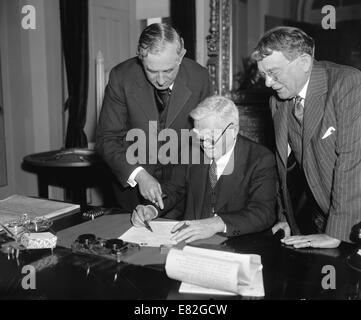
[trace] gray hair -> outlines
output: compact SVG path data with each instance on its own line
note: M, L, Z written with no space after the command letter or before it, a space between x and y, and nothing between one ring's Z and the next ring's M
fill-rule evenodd
M161 23L154 23L145 28L141 34L138 42L137 55L141 60L147 56L149 52L153 54L156 54L162 51L167 43L178 43L177 52L180 56L184 48L184 42L177 31L172 27L167 24Z
M190 112L190 116L196 121L201 120L211 115L216 115L226 121L233 122L233 124L238 125L239 123L239 112L233 101L227 98L217 95L209 97L204 100L200 103L199 103L197 107Z
M312 58L314 55L314 48L315 44L313 38L308 35L300 29L295 27L281 26L267 31L264 35L259 41L254 51L251 56L257 61L259 61L270 55L275 51L282 52L285 57L289 60L293 60L304 53L309 54Z

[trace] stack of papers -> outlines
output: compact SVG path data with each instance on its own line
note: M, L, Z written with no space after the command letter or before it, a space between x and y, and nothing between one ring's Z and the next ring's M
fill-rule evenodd
M57 218L70 213L76 212L80 210L80 206L77 204L73 204L44 199L36 198L29 197L20 195L13 195L0 201L0 223L5 224L11 221L16 220L20 218L25 214L27 214L29 218L42 217L49 218L47 219Z

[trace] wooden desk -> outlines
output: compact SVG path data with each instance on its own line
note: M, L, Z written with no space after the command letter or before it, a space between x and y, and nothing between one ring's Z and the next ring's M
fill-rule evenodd
M164 265L151 264L146 266L132 265L92 256L82 256L74 254L67 248L57 247L52 256L49 250L24 253L20 255L19 264L14 260L8 260L6 255L0 253L0 297L7 299L160 299L229 299L231 297L188 295L190 294L178 294L179 282L168 278L164 270ZM263 273L265 293L265 299L361 299L360 283L361 279L361 273L353 270L347 265L346 260L349 254L355 252L355 247L344 243L337 249L294 249L283 246L270 233L264 233L245 236L230 239L217 248L233 250L240 253L253 253L261 255L263 267ZM32 264L36 269L36 290L23 290L21 286L21 279L25 276L21 272L23 265ZM323 269L326 266L334 267L336 272L336 289L322 289ZM122 228L126 228L123 222L129 221L129 215L118 215L111 218L114 224ZM58 236L66 235L70 237L77 237L77 230L81 231L84 225L78 225L80 229L72 228L59 232ZM101 230L100 218L92 222L99 225L94 229L100 237L106 235L106 230ZM60 244L67 245L71 239L60 239ZM121 233L116 233L109 236L116 236ZM238 296L231 299L243 299Z

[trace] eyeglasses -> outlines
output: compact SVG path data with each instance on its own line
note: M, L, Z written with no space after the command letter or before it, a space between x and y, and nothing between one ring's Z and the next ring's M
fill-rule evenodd
M233 125L233 122L232 122L228 124L222 132L220 136L215 140L213 139L215 138L201 139L200 138L200 143L202 147L203 148L207 148L212 147L212 148L217 144L220 139L231 125Z
M263 72L259 71L260 76L261 76L265 81L267 77L271 78L273 81L278 82L280 77L285 71L287 67L298 59L300 57L297 57L297 58L287 63L281 70L273 71Z

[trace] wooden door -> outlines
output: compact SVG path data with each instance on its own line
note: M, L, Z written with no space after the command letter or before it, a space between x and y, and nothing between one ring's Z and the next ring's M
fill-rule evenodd
M95 133L97 116L96 99L96 59L99 51L101 51L104 58L104 62L106 77L114 66L123 61L130 58L132 50L131 45L132 41L131 37L132 33L131 27L132 23L130 19L132 13L131 8L130 1L98 0L89 1L89 88L86 131L88 141L93 142Z

